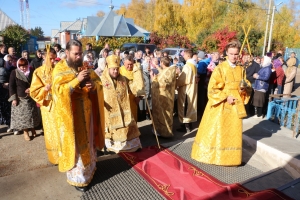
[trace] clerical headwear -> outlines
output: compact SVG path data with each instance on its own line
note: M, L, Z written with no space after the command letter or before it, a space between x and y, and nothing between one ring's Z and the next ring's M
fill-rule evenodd
M111 55L106 58L106 63L108 68L113 68L120 67L120 60L119 56L113 55Z

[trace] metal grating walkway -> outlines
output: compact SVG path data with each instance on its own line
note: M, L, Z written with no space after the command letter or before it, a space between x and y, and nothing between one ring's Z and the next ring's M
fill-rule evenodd
M192 159L190 156L191 152L192 144L194 142L189 142L185 143L182 143L175 145L169 148L173 151L173 152L180 156L189 162L194 165L213 176L221 181L229 184L242 182L248 179L259 175L263 173L262 171L255 168L251 166L246 164L245 166L233 167L228 167L212 165L201 163Z
M156 200L165 199L157 192L132 168L120 157L116 158L108 159L103 161L97 162L97 170L92 181L90 185L90 189L84 193L81 199L86 200L135 200L133 199L145 200L154 199Z
M84 200L100 199L111 200L125 200L144 199L146 200L153 199L157 200L164 199L160 194L153 189L151 185L146 182L142 177L121 158L117 156L114 156L110 158L99 162L97 162L97 169L89 190L82 195L81 199ZM254 177L261 175L263 172L247 164L239 167L226 167L204 164L196 161L190 158L190 154L192 145L192 142L188 142L184 143L179 143L168 148L169 149L194 165L222 181L229 184L242 182Z

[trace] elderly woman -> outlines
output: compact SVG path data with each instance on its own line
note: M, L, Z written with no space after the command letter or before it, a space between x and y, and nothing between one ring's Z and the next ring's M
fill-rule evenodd
M108 49L104 49L102 52L102 54L98 57L100 57L98 61L98 67L94 70L96 74L100 77L102 74L106 66L106 57L108 56L109 52L109 50Z
M10 97L8 101L12 101L11 114L11 126L10 128L24 131L24 139L27 141L31 141L29 136L28 131L31 131L33 137L35 137L36 133L34 128L40 124L41 120L38 114L37 106L33 99L29 95L29 90L31 82L33 71L29 67L28 61L24 58L20 58L17 62L17 69L11 72L9 83L9 93Z
M253 76L256 80L255 79L254 90L255 90L253 98L253 106L255 106L256 110L256 116L253 117L257 118L263 118L263 108L265 103L266 97L266 92L268 91L269 85L269 80L272 72L271 69L272 66L271 59L270 57L264 56L262 67L258 72L258 73L253 74Z
M291 94L293 87L294 81L297 71L297 69L295 65L296 65L296 59L294 58L290 58L287 62L287 66L288 66L285 72L286 79L285 80L284 89L283 94Z
M5 62L3 58L0 58L0 124L3 125L10 125L10 103L8 102L9 92L8 94L9 78L9 73L8 68L5 67Z

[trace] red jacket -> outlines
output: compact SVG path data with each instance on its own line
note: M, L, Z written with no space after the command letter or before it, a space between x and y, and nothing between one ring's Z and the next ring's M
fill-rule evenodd
M281 66L280 66L276 68L275 67L276 75L277 85L278 85L282 86L283 84L283 80L285 76L284 72Z

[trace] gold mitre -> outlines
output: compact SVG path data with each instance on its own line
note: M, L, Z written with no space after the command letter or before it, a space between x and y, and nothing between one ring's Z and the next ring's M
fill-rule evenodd
M119 56L113 55L111 55L107 57L106 60L106 64L108 68L113 68L120 67L120 60Z

